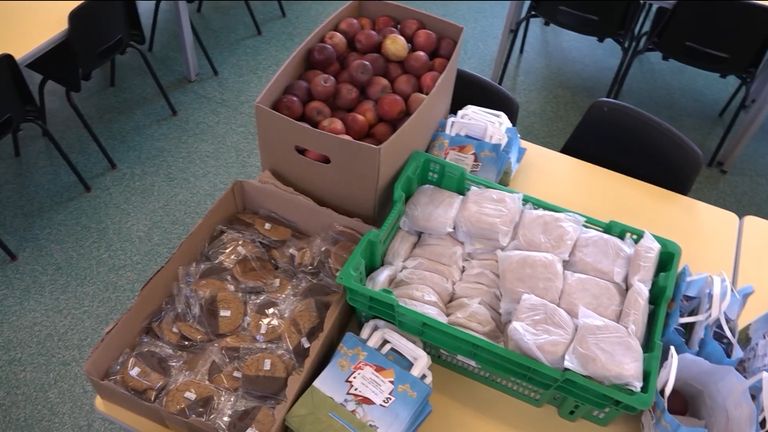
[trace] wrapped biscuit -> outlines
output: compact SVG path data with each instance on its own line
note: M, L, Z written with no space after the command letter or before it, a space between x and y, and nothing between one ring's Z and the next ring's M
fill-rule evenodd
M559 369L563 369L565 354L573 339L576 327L571 317L565 311L553 304L530 294L524 294L517 308L512 321L507 328L507 347L533 358L549 366Z
M437 274L421 270L413 269L405 269L399 273L392 284L392 288L395 289L404 286L418 284L425 285L433 289L438 295L443 303L446 304L450 301L453 295L453 283L444 277Z
M456 237L465 244L467 251L474 252L485 252L494 251L506 247L512 239L515 227L522 212L522 195L498 190L473 188L465 195L456 218Z
M107 379L121 386L131 393L148 402L154 402L168 384L175 372L179 370L186 357L184 354L161 342L148 337L142 336L134 350L126 350L111 368Z
M449 267L460 268L462 264L463 248L461 243L449 235L435 235L423 234L412 251L410 257L426 258L440 263Z
M649 232L645 231L641 240L635 245L634 250L629 262L629 266L627 278L627 286L630 287L641 285L647 290L651 288L653 279L660 256L661 246Z
M436 274L441 276L452 282L458 281L461 276L461 268L451 267L426 258L413 257L408 259L403 264L404 269L413 269L420 270Z
M650 306L649 303L649 292L642 284L638 284L631 287L627 292L620 317L618 322L624 327L642 344L644 340Z
M419 239L418 235L410 233L407 231L399 229L390 244L384 259L384 265L401 265L410 256L411 252Z
M398 273L398 267L391 265L384 265L369 275L366 280L366 287L374 290L378 290L390 287L390 286Z
M499 283L501 294L501 302L500 311L502 315L502 320L505 324L511 320L515 308L524 294L528 293L555 304L559 301L563 285L563 268L562 261L556 256L548 253L520 251L509 251L499 252Z
M284 400L288 378L295 368L295 364L290 354L282 350L275 348L270 350L260 349L250 353L244 353L240 368L242 373L241 391L250 398L268 403L278 403Z
M580 216L569 213L560 213L543 210L525 209L520 218L514 239L507 249L550 253L563 260L568 259L576 241L581 232L584 219Z
M197 418L203 420L209 420L214 416L223 400L224 393L212 385L204 381L189 377L189 375L182 374L181 376L177 377L174 381L164 393L161 404L169 412L183 418Z
M448 234L454 231L455 218L458 212L463 196L431 185L425 185L419 187L411 197L406 204L404 214L400 222L400 226L403 230L437 235Z
M559 306L574 318L578 318L579 308L583 307L602 317L615 322L619 320L626 293L623 287L617 284L587 275L566 271L564 271L564 283L560 299Z
M630 240L624 241L616 237L590 229L584 229L576 241L566 266L567 270L592 276L625 286L630 259L633 249L633 244Z

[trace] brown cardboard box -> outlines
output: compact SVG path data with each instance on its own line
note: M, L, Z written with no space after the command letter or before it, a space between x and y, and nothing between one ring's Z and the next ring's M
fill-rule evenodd
M376 224L382 221L389 209L393 185L397 174L412 151L424 151L441 118L447 116L453 91L463 30L462 26L417 10L394 3L393 2L351 2L340 9L326 21L294 52L256 100L255 111L262 169L271 171L279 180L318 202L343 214L361 218L369 223ZM367 16L373 18L386 14L398 19L417 18L423 21L428 29L457 41L456 50L435 88L420 108L392 137L380 146L351 141L301 124L272 110L273 104L282 94L286 86L305 70L305 59L310 48L319 41L345 17ZM299 146L327 155L331 163L325 164L308 159L297 152L294 146Z
M166 262L141 289L133 304L117 322L110 326L90 354L84 366L84 371L99 396L103 399L177 431L215 431L212 426L196 420L184 420L165 411L158 405L147 403L129 394L114 384L103 380L109 368L126 348L134 347L138 336L145 330L148 322L158 311L167 297L171 295L179 266L187 265L196 260L217 226L225 222L235 213L246 210L266 210L280 215L307 234L316 234L328 231L334 223L349 227L362 233L372 228L359 220L348 218L316 204L306 197L276 181L269 172L265 172L256 180L234 182L218 200ZM275 414L277 420L275 430L282 430L282 420L290 407L323 368L328 356L337 345L348 324L350 311L342 297L329 309L323 332L312 345L302 374L292 376L289 380L286 394L287 400L276 409Z

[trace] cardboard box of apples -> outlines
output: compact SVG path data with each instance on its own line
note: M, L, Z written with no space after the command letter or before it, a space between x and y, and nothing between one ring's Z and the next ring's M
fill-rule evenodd
M431 135L448 111L453 91L463 27L426 13L392 2L350 2L328 19L294 52L256 101L256 119L262 168L270 170L282 181L321 203L347 215L359 217L370 223L378 223L389 208L392 184L400 168L413 151L426 149Z

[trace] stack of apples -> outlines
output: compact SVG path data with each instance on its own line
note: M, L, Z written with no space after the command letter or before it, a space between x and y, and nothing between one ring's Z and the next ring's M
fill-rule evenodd
M398 23L393 17L384 15L373 19L365 17L348 17L339 22L335 30L324 35L323 41L313 46L308 53L306 70L298 79L287 86L283 94L274 105L274 109L284 115L332 134L378 146L385 142L421 105L432 90L455 50L456 42L448 37L440 37L416 19L406 19Z

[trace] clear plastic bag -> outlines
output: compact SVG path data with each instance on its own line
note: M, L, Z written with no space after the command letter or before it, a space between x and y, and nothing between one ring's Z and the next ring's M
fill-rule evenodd
M411 197L406 204L404 214L400 222L400 226L403 230L438 235L453 233L455 221L463 196L431 185L425 185L419 187Z
M383 261L385 265L401 265L410 255L419 238L418 234L413 234L401 229L399 229L390 244Z
M526 208L522 213L516 231L515 238L507 249L550 253L564 260L568 258L581 231L584 219L580 216L569 213L560 213L543 210L530 209Z
M228 395L212 422L219 432L264 432L272 430L275 423L274 412L274 407L262 404L263 402L255 401L239 395Z
M213 335L219 336L232 334L237 332L240 328L246 315L245 302L241 295L237 293L228 291L221 291L214 294L210 294L203 298L201 303L203 318L207 332Z
M439 309L432 306L426 305L417 301L412 300L405 298L398 298L398 302L402 305L408 308L416 311L424 315L428 316L437 320L445 323L448 319L444 312Z
M522 195L498 190L472 188L465 196L456 218L456 237L465 244L468 251L475 252L486 252L501 249L507 246L512 239L515 227L522 212Z
M490 289L499 290L499 279L498 275L491 271L477 266L470 266L462 274L460 282L471 282L480 284Z
M453 295L453 284L447 279L437 274L421 270L411 269L406 269L399 273L392 284L392 288L395 289L404 286L418 284L425 285L433 289L438 295L443 303L446 304L450 301Z
M505 324L511 319L514 307L518 304L524 294L529 293L552 303L558 303L563 285L563 269L562 260L556 256L548 253L510 250L498 253L499 263L502 320Z
M499 319L496 313L484 305L480 299L463 298L455 300L448 305L448 323L461 328L470 330L483 336L495 343L500 343L503 338L499 326Z
M492 260L479 259L465 260L463 263L464 273L469 272L476 270L486 270L492 273L497 276L499 275L499 267L497 251L493 253L494 256Z
M134 350L126 350L110 369L107 379L121 386L131 393L148 402L154 402L167 385L173 375L179 368L186 358L184 354L161 342L146 336L142 336Z
M474 282L469 282L462 280L457 283L454 287L454 292L453 299L455 300L464 298L481 300L485 306L491 309L497 313L500 311L500 296L498 288L490 288L482 284Z
M285 399L285 391L288 379L295 367L292 356L284 350L276 349L268 350L260 349L255 352L243 354L240 366L243 375L241 387L242 393L253 399L268 403L275 402L279 403Z
M423 234L412 251L410 257L426 258L435 261L452 268L460 268L462 264L463 248L461 242L448 235L435 235Z
M419 302L438 309L445 314L445 305L438 294L431 288L425 285L416 284L412 285L407 285L392 289L395 296L401 299L408 299Z
M626 293L625 289L620 285L587 275L565 271L563 288L558 305L574 318L578 317L580 307L586 308L598 315L611 321L618 322L623 306Z
M265 343L282 341L285 330L285 317L284 306L281 301L272 296L266 295L253 298L249 301L248 308L248 312L247 327L250 335L259 342Z
M654 237L647 231L645 231L642 239L635 245L633 253L630 259L627 278L627 286L631 288L636 285L642 285L648 291L651 287L660 255L661 247Z
M261 243L273 247L282 244L294 236L296 232L289 222L275 214L242 212L237 214L233 217L228 225L230 230L243 230L247 231L249 236Z
M629 261L633 251L634 245L632 241L628 239L624 241L616 237L590 229L584 229L575 244L565 267L569 271L588 275L626 286L627 274L629 266Z
M173 384L164 392L161 405L166 410L177 416L184 418L197 418L203 420L208 420L212 418L218 410L220 405L223 400L224 393L214 386L203 381L189 377L189 375L182 375L175 379Z
M339 225L334 225L334 228L320 236L313 238L312 245L312 255L319 257L318 265L319 271L329 278L334 279L356 247L362 236L357 232L349 228Z
M384 265L369 275L366 280L366 287L375 290L379 290L390 287L398 272L398 267L391 265Z
M605 384L616 384L624 386L634 391L640 391L643 385L643 351L638 341L622 326L597 315L582 306L579 311L576 334L572 343L566 354L564 364L566 368L590 377Z
M490 261L497 262L498 257L497 256L497 250L486 252L475 252L465 251L465 262L480 261Z
M200 356L197 362L197 369L200 371L195 374L197 379L205 380L209 383L225 391L234 392L238 391L241 384L242 374L236 361L229 359L224 351L219 346L211 345Z
M565 354L573 339L576 327L571 317L565 311L553 304L530 294L524 294L519 304L512 321L507 328L507 334L508 348L522 353L554 368L563 369Z
M649 303L649 291L641 285L636 285L630 287L627 292L620 317L618 322L623 326L637 339L641 345L644 340L650 306Z
M461 276L461 268L457 268L446 266L430 259L413 257L415 258L410 258L403 263L404 269L411 269L420 270L436 274L445 278L451 282L455 282L459 280Z
M220 227L221 234L208 245L204 252L204 256L213 263L231 269L237 262L246 257L260 258L266 258L266 253L263 247L242 233L237 231L230 231L223 227Z

